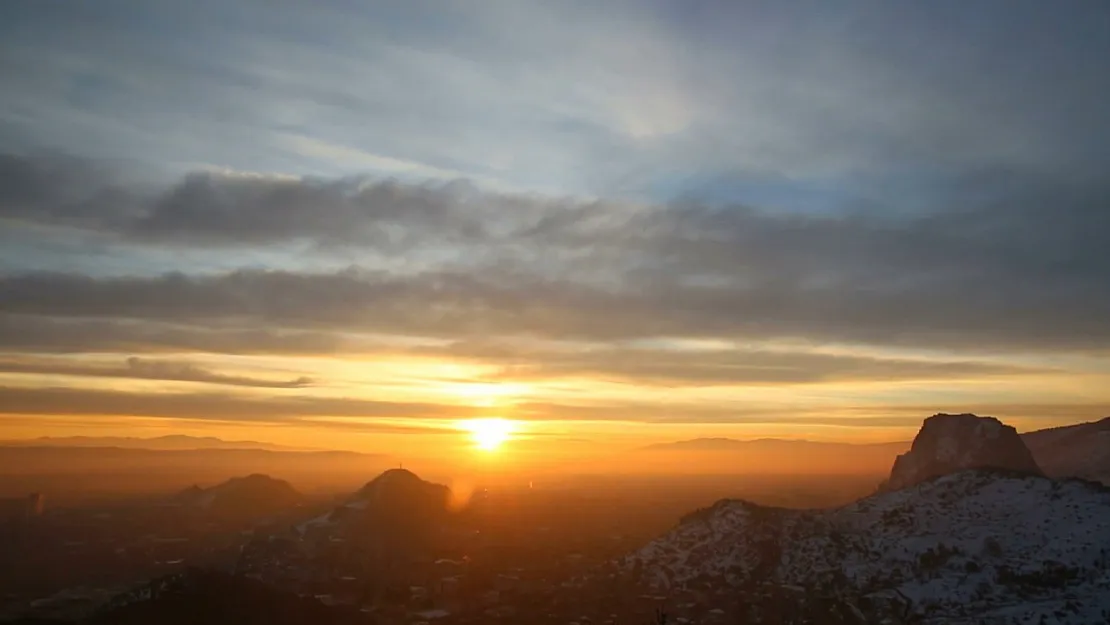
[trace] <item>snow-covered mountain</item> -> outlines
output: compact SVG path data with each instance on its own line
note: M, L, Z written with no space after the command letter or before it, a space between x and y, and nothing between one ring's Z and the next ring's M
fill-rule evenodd
M1055 480L1026 471L984 468L962 470L953 464L956 472L925 478L909 487L881 492L844 507L825 510L791 510L765 507L728 499L687 516L676 528L626 557L619 564L626 575L675 597L732 588L732 604L718 606L745 622L1000 624L1025 623L1110 623L1110 488L1079 479ZM967 449L979 449L1002 434L992 425L958 429L962 438L953 442L955 458ZM928 437L951 430L931 425ZM944 436L925 445L936 451L945 445L933 445Z

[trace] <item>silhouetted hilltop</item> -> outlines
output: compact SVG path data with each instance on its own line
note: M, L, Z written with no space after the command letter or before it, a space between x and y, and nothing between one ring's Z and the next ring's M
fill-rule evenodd
M448 521L450 490L445 486L423 480L410 471L403 469L391 469L374 478L329 512L298 524L295 530L306 539L337 538L378 551L385 549L396 552L425 549L438 528Z
M261 474L254 474L243 477L232 478L218 485L205 489L194 486L183 491L177 495L176 500L187 506L204 510L216 515L237 517L262 516L289 509L302 501L302 496L288 482Z

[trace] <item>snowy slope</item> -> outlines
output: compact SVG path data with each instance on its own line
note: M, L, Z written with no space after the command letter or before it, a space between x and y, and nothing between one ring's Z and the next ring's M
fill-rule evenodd
M735 587L739 594L766 585L803 590L801 597L836 597L873 622L972 623L1041 623L1095 623L1110 621L1110 490L1082 480L1054 481L1043 477L974 469L944 476L899 491L882 493L835 510L803 511L765 508L745 502L727 500L688 516L678 527L622 560L625 571L637 571L644 583L676 592L697 587Z

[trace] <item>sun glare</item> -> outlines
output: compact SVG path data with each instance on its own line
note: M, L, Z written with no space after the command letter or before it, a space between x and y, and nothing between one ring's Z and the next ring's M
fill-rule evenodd
M514 429L513 423L507 419L497 418L470 419L462 424L463 428L469 432L473 441L478 448L485 451L493 451L499 448L503 443L509 439Z
M469 405L485 407L490 408L512 403L513 398L524 391L524 387L518 384L496 383L466 382L468 383L453 383L444 387L449 392Z

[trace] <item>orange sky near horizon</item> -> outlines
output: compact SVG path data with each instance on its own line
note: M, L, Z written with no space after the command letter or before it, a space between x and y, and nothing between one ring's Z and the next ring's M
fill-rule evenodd
M28 371L0 373L0 385L7 388L6 416L0 420L0 440L47 436L155 436L182 434L264 442L299 447L466 460L492 452L477 450L467 425L476 419L501 419L513 423L508 440L495 451L503 462L548 463L571 462L657 443L702 437L781 438L844 442L910 441L922 419L936 412L972 411L995 416L1023 431L1101 418L1098 403L1106 398L1090 389L1109 388L1098 373L1024 371L981 377L910 376L899 381L866 378L811 382L683 384L583 376L515 377L479 361L401 354L360 357L165 355L143 358L144 366L127 368L123 353L58 357L8 357L7 363L22 363ZM222 385L228 380L269 383L307 378L287 388ZM157 362L173 363L188 375L158 375ZM35 368L63 370L62 363L73 369L66 374L33 372ZM160 377L188 377L202 371L201 381L154 379Z

